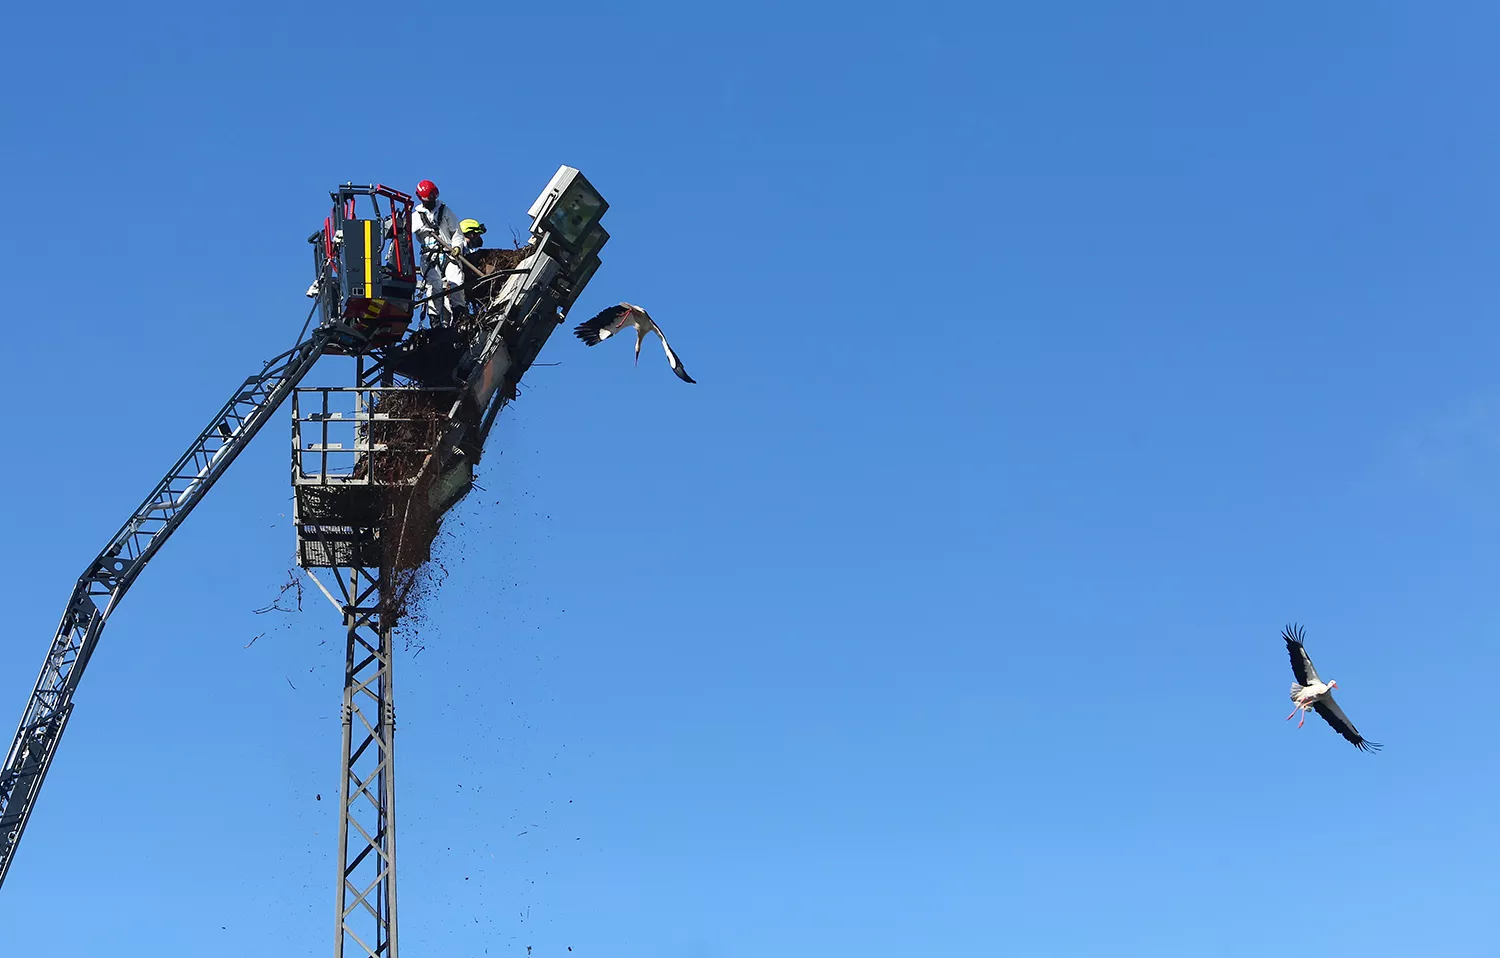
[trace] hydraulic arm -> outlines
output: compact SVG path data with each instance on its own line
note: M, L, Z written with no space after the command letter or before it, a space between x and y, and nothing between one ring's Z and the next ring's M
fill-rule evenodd
M77 581L0 772L0 884L2 886L73 708L73 695L110 614L149 561L314 365L336 332L324 324L292 348L267 362L261 371L244 381Z

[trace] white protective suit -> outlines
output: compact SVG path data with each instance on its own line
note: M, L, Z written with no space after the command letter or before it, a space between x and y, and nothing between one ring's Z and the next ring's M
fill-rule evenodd
M412 216L412 234L416 244L428 295L433 295L464 284L463 266L447 251L456 246L462 247L463 240L459 220L450 208L440 200L430 209L418 202ZM437 322L451 321L454 309L465 304L464 294L461 290L441 299L428 303L428 317Z

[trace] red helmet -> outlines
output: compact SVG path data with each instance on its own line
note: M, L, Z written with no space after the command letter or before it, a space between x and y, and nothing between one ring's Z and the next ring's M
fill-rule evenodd
M416 193L419 199L426 201L434 199L438 197L439 191L435 183L429 180L421 180L417 186Z

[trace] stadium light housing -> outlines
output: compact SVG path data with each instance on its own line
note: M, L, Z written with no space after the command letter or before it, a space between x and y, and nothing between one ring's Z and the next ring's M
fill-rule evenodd
M548 233L562 247L570 253L579 254L580 245L597 225L608 208L608 204L582 173L577 169L563 165L557 172L528 212L533 220L532 233L538 235Z

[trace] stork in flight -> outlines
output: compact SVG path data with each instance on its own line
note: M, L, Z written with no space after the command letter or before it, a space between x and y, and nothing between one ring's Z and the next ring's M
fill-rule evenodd
M1295 707L1287 720L1301 712L1298 728L1302 728L1308 709L1314 710L1342 736L1361 750L1378 751L1382 746L1364 739L1333 699L1332 690L1338 686L1336 681L1322 682L1303 645L1304 631L1299 625L1287 625L1283 632L1296 682L1292 683L1290 696Z
M637 333L635 352L637 366L641 345L647 334L654 331L660 338L671 369L680 379L690 384L696 382L687 373L659 327L645 310L638 306L623 302L615 306L608 307L590 319L576 326L573 332L588 346L594 346L622 330L628 325L633 325Z

